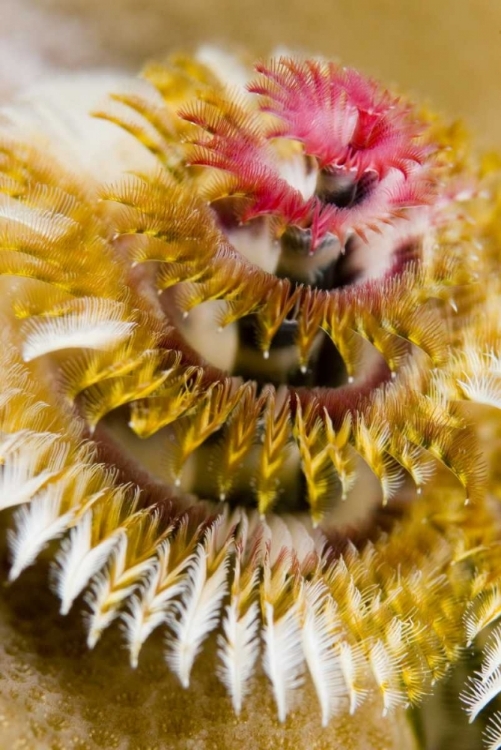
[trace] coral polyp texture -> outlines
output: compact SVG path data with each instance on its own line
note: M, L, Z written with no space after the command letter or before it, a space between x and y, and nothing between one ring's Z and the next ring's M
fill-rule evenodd
M318 721L325 725L369 701L388 717L394 709L418 705L458 663L479 649L501 612L501 575L499 449L501 393L500 184L495 158L474 159L459 125L449 125L356 72L330 62L282 57L247 71L237 62L209 54L148 65L139 81L122 81L79 119L64 95L48 117L13 106L4 110L0 146L0 283L3 296L0 417L0 507L14 509L9 536L12 582L48 547L55 558L50 582L65 614L84 593L89 647L118 620L134 667L145 641L159 627L165 632L165 661L184 688L210 634L217 638L218 673L236 713L240 714L258 671L266 673L279 721L285 721L302 682L309 681L318 699ZM462 700L471 719L486 712L501 688L501 635L496 629L487 638L481 671L472 666ZM485 739L489 748L501 748L501 719L493 710ZM78 99L81 79L65 84ZM73 125L63 139L65 108Z

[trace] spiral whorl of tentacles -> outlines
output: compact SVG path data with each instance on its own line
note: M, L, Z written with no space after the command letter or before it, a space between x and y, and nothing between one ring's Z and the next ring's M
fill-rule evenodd
M20 140L6 124L0 147L0 282L10 304L4 308L0 408L0 507L18 506L10 539L13 580L51 540L62 537L52 579L65 613L86 588L90 646L114 619L121 617L134 666L144 641L159 626L167 631L166 660L187 687L193 662L209 632L219 629L220 675L239 713L260 655L283 721L293 692L308 671L318 695L323 723L378 690L383 710L418 702L501 611L498 482L486 469L500 430L491 412L480 432L462 401L501 407L501 319L495 179L490 175L490 197L480 191L458 135L353 71L326 62L283 59L257 67L258 77L238 93L200 61L180 59L145 69L143 86L113 94L97 115L122 127L155 156L156 168L136 171L109 185L63 164L33 138ZM501 657L497 634L468 700L473 716L500 690ZM500 734L494 722L490 747L500 747ZM395 515L380 515L386 502Z

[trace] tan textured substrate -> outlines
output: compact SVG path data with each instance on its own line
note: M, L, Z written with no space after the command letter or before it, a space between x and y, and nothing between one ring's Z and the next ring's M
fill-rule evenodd
M311 689L307 689L285 725L278 724L270 691L264 678L256 685L240 719L234 717L224 689L213 673L213 655L204 655L196 662L191 690L183 691L163 662L161 637L153 638L143 651L137 671L131 670L118 631L108 632L94 652L87 652L79 605L66 619L57 615L57 601L47 590L45 565L27 572L21 581L3 590L0 602L0 750L233 750L415 750L406 716L398 711L387 720L381 717L381 704L364 706L355 716L332 721L327 729L320 729L318 706Z

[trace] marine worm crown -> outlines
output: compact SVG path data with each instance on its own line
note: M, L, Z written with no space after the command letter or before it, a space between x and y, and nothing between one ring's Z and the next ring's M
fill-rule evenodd
M35 560L51 539L62 538L52 577L64 613L87 590L88 644L94 646L105 628L120 617L134 667L145 639L160 626L166 631L166 661L187 688L193 664L210 632L218 631L219 674L239 714L259 661L270 681L280 720L284 720L307 673L316 687L323 724L378 693L383 712L420 701L499 612L499 520L487 492L489 455L463 402L470 401L498 409L501 404L497 212L477 188L477 174L457 148L456 133L357 73L323 61L283 58L256 66L258 76L235 93L207 63L181 58L145 68L143 84L112 95L94 115L118 125L115 135L144 158L144 167L104 185L84 165L70 170L38 138L24 139L6 124L0 145L0 274L10 302L5 317L0 406L1 507L16 507L10 541L13 579ZM473 715L490 694L496 645L467 702Z

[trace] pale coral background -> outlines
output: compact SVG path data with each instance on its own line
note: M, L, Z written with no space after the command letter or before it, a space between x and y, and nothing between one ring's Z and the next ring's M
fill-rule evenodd
M336 57L423 99L447 114L464 118L482 146L501 145L501 0L224 0L0 0L0 97L6 99L43 76L55 76L61 70L103 66L135 70L146 59L176 49L193 48L206 41L237 49L249 49L263 55L278 47ZM198 692L182 693L164 670L160 643L148 648L137 674L131 672L117 642L117 630L92 656L86 652L80 618L76 614L65 620L57 615L57 600L46 593L47 569L44 565L27 574L0 598L0 750L52 750L108 748L147 750L176 747L185 750L241 748L376 748L407 750L411 745L399 717L395 724L385 724L370 706L350 724L318 731L318 713L311 695L306 694L286 730L276 725L270 694L261 687L239 725L232 716L223 690L209 672L210 660L200 663L194 676ZM464 748L474 749L466 734Z
M148 56L159 56L169 50L196 46L207 41L266 54L278 47L337 57L389 83L394 82L454 116L461 116L474 127L480 139L487 144L501 144L499 120L501 109L501 2L497 0L252 0L79 0L0 0L0 69L4 92L39 75L45 70L103 65L111 67L125 66L134 71Z

